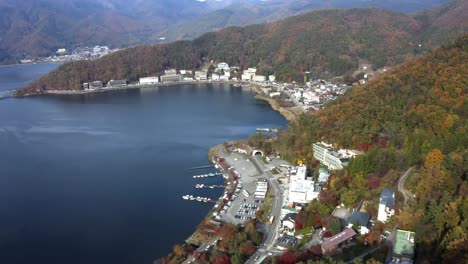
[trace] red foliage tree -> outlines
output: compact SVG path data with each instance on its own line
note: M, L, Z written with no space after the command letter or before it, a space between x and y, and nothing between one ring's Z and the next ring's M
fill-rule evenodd
M293 253L288 251L286 252L285 252L279 257L278 262L280 264L293 264L297 262L297 256Z
M229 264L231 263L230 260L229 256L225 254L219 254L221 255L217 255L213 257L212 262L214 264Z
M251 254L255 253L256 249L255 245L251 242L249 242L251 241L247 242L243 248L242 247L241 253L245 255L253 255Z

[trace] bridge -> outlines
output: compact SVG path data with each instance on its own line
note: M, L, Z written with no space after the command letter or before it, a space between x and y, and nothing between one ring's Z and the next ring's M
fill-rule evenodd
M14 90L9 90L11 91L0 91L0 101L1 99L5 99L11 97L12 97Z

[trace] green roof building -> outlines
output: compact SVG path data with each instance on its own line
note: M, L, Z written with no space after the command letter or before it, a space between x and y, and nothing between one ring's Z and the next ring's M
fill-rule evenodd
M402 230L398 229L397 232L395 245L394 246L392 262L395 263L413 263L415 252L415 233L411 231Z

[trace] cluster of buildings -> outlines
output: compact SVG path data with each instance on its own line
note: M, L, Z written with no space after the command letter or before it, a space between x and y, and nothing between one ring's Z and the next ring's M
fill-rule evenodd
M109 54L118 50L119 49L111 49L107 46L95 46L93 47L79 47L70 51L64 48L59 48L54 55L47 57L43 57L32 59L27 59L21 60L21 63L27 64L28 63L63 63L72 61L83 60L94 60Z

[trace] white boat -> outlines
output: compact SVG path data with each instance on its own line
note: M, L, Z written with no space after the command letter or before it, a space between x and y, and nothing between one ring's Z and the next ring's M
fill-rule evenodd
M185 195L181 197L185 200L188 200L189 199L189 195Z

